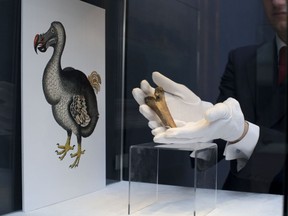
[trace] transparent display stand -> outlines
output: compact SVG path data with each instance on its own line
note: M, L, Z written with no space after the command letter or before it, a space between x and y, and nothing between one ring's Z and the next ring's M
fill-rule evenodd
M189 144L177 144L161 145L153 143L147 143L143 144L130 146L129 165L129 188L128 215L135 215L140 212L149 214L166 215L185 215L204 216L211 212L216 207L217 191L217 145L213 143ZM189 181L191 180L191 186L183 186L162 184L159 180L160 173L159 166L161 163L161 155L168 151L170 155L172 154L183 153L187 156L182 160L189 160L190 164ZM171 157L168 164L168 169L170 164L181 163L181 161L176 161ZM176 175L173 172L167 175Z

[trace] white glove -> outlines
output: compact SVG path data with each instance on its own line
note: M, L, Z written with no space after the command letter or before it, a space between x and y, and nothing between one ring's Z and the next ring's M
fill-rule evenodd
M184 121L197 121L203 118L205 112L208 108L213 107L211 103L203 101L196 95L185 86L177 83L171 80L158 72L152 72L152 78L154 82L157 86L161 86L165 92L165 97L167 105L173 118ZM161 126L160 120L154 111L144 103L144 97L153 95L155 90L146 80L143 80L140 85L140 88L134 88L132 92L134 98L138 103L140 105L139 110L142 115L148 119L149 123L149 127L153 129L157 127Z
M228 141L233 142L237 140L241 137L243 137L245 125L245 120L238 101L232 98L228 98L227 100L222 103L218 103L211 108L206 111L204 118L196 122L188 122L186 123L182 122L182 127L173 128L163 131L163 127L156 128L151 132L155 135L154 142L161 143L187 143L208 142L215 139L222 139ZM180 125L179 121L177 124Z

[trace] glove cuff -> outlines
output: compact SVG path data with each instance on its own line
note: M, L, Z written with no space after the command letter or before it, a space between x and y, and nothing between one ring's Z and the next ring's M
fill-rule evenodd
M246 120L244 123L244 130L242 134L238 139L233 141L229 141L229 144L233 144L238 142L242 140L246 135L249 129L249 124Z

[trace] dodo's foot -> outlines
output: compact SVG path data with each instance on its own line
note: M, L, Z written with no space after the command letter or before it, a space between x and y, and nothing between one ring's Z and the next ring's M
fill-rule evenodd
M66 142L65 145L59 145L59 142L57 145L59 149L63 149L60 151L56 150L55 153L56 151L57 155L61 155L59 157L60 160L63 160L66 155L68 151L73 150L75 146L70 146L70 138L68 137Z
M78 149L76 153L72 154L72 153L70 154L71 158L77 157L76 158L73 164L70 165L70 168L78 167L81 155L84 154L85 150L82 151L81 149L81 145L79 143L78 145Z

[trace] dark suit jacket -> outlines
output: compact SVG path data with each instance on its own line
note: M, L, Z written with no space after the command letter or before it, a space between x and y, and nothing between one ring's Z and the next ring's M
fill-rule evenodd
M282 193L282 171L284 166L285 154L285 140L286 128L285 123L286 115L285 100L286 92L285 88L286 84L279 85L277 81L277 58L276 44L274 40L273 42L263 44L259 46L250 46L239 48L230 52L228 62L223 76L221 80L220 88L219 102L225 101L228 97L232 97L238 100L246 120L259 126L260 128L260 136L256 147L250 159L242 170L238 172L236 170L236 161L231 161L231 169L223 189L228 189L242 191L270 193ZM222 155L225 143L224 142L217 142Z

